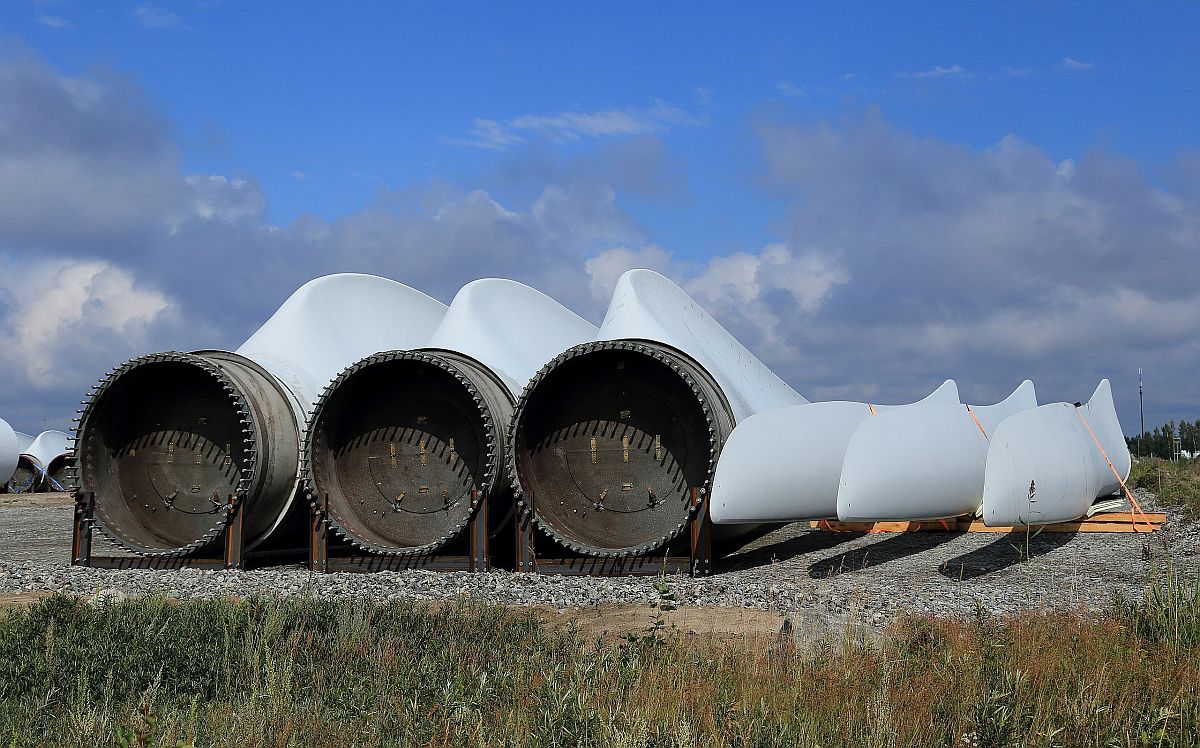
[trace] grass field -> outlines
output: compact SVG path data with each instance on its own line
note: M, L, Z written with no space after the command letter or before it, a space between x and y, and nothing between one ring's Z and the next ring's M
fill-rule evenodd
M869 643L839 631L799 648L791 634L733 643L686 636L654 625L616 642L584 639L575 631L549 628L531 613L471 604L376 604L366 601L269 600L190 602L144 599L94 605L61 596L7 611L0 625L0 738L5 746L502 746L1042 745L1047 746L1200 745L1200 589L1167 574L1149 587L1146 600L1117 606L1108 618L1031 614L1008 620L905 619Z

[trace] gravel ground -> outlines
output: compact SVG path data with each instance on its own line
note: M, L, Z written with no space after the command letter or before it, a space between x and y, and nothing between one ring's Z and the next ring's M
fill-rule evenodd
M1189 578L1200 574L1200 523L1184 523L1178 510L1167 508L1169 522L1153 535L1043 533L1029 543L1029 561L1023 562L1025 535L939 532L871 535L814 531L802 523L772 531L721 559L716 576L702 579L671 577L671 583L682 605L754 608L779 612L799 621L834 624L850 621L881 625L902 612L962 615L1011 613L1024 608L1102 611L1117 597L1140 598L1147 575L1171 562ZM248 571L152 570L105 570L69 566L70 506L0 506L0 594L58 591L87 595L113 590L134 595L161 593L182 599L261 594L301 594L329 598L360 594L379 599L447 599L467 595L507 604L543 606L562 610L612 604L651 604L657 600L656 579L580 577L495 572L478 574L421 571L314 574L299 566L279 566ZM1156 507L1153 495L1139 490L1139 500L1148 510ZM113 552L97 534L93 547L97 555Z

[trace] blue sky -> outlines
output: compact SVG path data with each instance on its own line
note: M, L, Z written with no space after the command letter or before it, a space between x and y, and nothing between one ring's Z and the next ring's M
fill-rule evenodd
M45 298L25 285L0 310L0 338L43 342L37 359L11 360L13 375L0 390L0 416L63 425L75 395L116 359L160 347L236 345L305 277L337 270L371 270L448 297L482 270L531 282L595 320L602 313L606 279L628 265L648 265L672 275L805 395L903 401L955 375L968 399L1000 398L1026 375L1036 378L1042 400L1085 398L1099 375L1113 378L1125 430L1134 430L1137 365L1152 373L1150 421L1200 417L1198 322L1200 265L1195 210L1200 192L1200 5L1095 3L755 4L471 4L158 2L18 2L0 8L9 112L28 110L28 132L0 147L0 193L20 192L23 210L0 220L0 265L61 289L74 282L91 304L119 309L120 327L89 329L89 315L64 308L35 333L18 332L20 299ZM219 284L231 261L263 274L255 285L233 283L205 299L196 286ZM492 246L499 225L513 245Z

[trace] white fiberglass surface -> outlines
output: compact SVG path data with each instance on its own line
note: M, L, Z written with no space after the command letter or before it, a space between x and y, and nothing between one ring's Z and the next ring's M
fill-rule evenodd
M16 470L19 458L18 440L17 434L6 421L0 418L0 486L6 484Z
M34 442L34 437L22 432L15 432L17 443L18 453L23 454L27 453L29 446Z
M1014 413L1036 406L1032 384L1026 380L1005 401L988 406L934 404L889 410L860 424L846 450L837 502L837 517L844 521L920 520L955 517L976 512L982 500L984 476L988 447L988 431Z
M986 524L992 526L1015 526L1068 521L1083 516L1095 499L1120 491L1120 480L1128 476L1131 460L1116 413L1108 380L1102 380L1089 402L1078 408L1068 403L1056 403L1042 406L1013 415L998 426L991 440L986 461L983 498L983 517Z
M807 403L806 399L789 386L748 350L683 290L660 274L644 269L628 270L618 280L607 312L596 340L641 339L665 343L685 352L703 366L721 386L737 421L756 413Z
M737 425L726 442L716 468L710 510L711 519L718 524L778 522L835 517L838 481L846 444L859 424L871 415L867 404L854 402L821 402L794 406L752 415Z
M316 401L321 389L348 365L379 351L425 347L446 312L446 305L413 288L381 277L359 274L338 274L318 278L307 283L290 296L273 316L236 351L264 367L291 391L300 416Z
M905 411L912 408L951 404L959 409L957 384L948 379L925 399L909 405L887 406L845 401L810 403L760 413L749 417L737 425L723 448L715 473L710 511L713 521L718 524L760 523L836 518L842 465L853 433L874 413Z
M458 292L426 345L428 348L452 350L475 358L498 375L514 394L518 394L541 366L568 348L595 339L598 328L542 292L511 280L488 278L469 283Z
M43 432L37 436L23 452L33 458L37 466L46 470L55 459L64 455L69 451L71 436L61 431L52 430Z
M979 421L989 439L1001 422L1014 414L1037 407L1036 393L1033 383L1029 380L1024 380L1006 399L993 405L979 406L972 406L972 412Z

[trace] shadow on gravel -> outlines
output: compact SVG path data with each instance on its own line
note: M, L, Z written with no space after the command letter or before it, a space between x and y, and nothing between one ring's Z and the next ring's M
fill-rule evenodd
M865 533L837 533L817 531L808 531L794 537L747 551L739 550L724 558L721 562L722 570L734 571L786 561L798 555L825 550L861 537Z
M1028 553L1028 558L1035 558L1065 546L1075 537L1077 533L1043 533L1030 539L1026 550L1026 536L1024 531L1015 531L1001 536L984 546L946 561L939 566L939 573L948 578L956 580L969 580L1002 570L1022 562Z
M843 573L858 571L910 556L936 547L955 539L961 533L947 532L915 532L897 534L882 541L815 562L809 566L809 576L815 579L835 577Z

